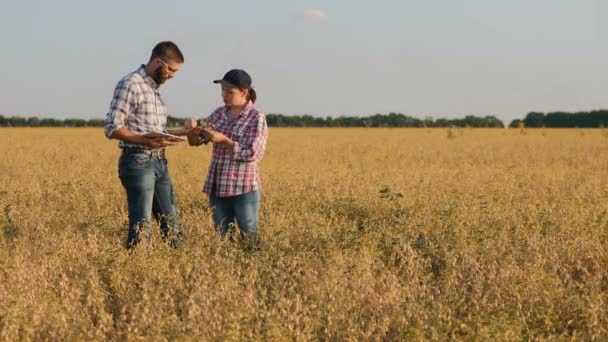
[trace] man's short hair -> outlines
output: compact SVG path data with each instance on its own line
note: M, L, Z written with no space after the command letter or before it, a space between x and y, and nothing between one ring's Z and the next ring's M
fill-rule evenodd
M174 61L178 63L184 63L184 59L183 55L176 44L170 41L164 41L159 43L153 48L151 58L150 56L150 61L156 57L161 59L166 62L170 61L170 60Z

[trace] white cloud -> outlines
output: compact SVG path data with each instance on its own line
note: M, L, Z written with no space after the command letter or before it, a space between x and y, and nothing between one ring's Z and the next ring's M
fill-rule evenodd
M310 9L312 10L308 10L303 13L303 17L310 20L325 21L329 19L327 14L323 11L318 9Z

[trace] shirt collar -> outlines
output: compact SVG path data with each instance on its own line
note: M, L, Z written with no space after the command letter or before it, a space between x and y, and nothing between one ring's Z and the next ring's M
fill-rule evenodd
M138 68L137 72L141 75L145 82L149 85L154 89L158 89L159 85L148 75L145 69L145 65L143 64Z

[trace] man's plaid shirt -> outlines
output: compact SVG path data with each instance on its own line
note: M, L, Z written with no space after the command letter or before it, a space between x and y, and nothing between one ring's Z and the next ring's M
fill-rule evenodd
M207 195L212 193L218 197L230 197L261 189L258 164L263 156L268 136L268 129L265 115L257 111L250 102L237 117L232 119L227 107L221 107L217 109L206 119L206 123L213 123L216 130L222 133L235 142L232 151L214 143L211 163L203 190Z
M105 122L105 135L109 138L112 136L113 132L123 127L127 127L132 132L142 135L153 131L166 132L167 113L165 105L158 91L158 85L151 77L146 74L145 66L141 65L137 70L128 74L119 81L115 89L113 98L110 105L110 110L107 114ZM151 148L146 146L130 144L120 141L119 147L128 147Z

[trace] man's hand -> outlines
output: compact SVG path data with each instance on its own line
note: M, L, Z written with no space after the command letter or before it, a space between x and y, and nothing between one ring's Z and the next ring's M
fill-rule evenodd
M150 138L134 133L127 128L123 127L116 130L112 134L112 139L118 139L130 144L142 145L154 148L165 147L172 146L178 143L167 138L162 137L154 138Z
M192 129L185 128L183 129L171 130L167 130L168 133L173 135L180 136L185 136L190 134L191 130Z
M184 128L187 129L192 129L196 127L197 127L197 123L195 119L193 118L189 118L191 119L186 119L184 123Z
M148 146L148 147L157 148L172 146L178 142L170 138L162 137L150 138L134 133L127 128L123 127L113 132L112 138L121 140L127 143Z
M178 142L171 138L169 138L159 137L153 138L141 137L145 139L141 144L154 148L159 148L171 146L176 145Z

